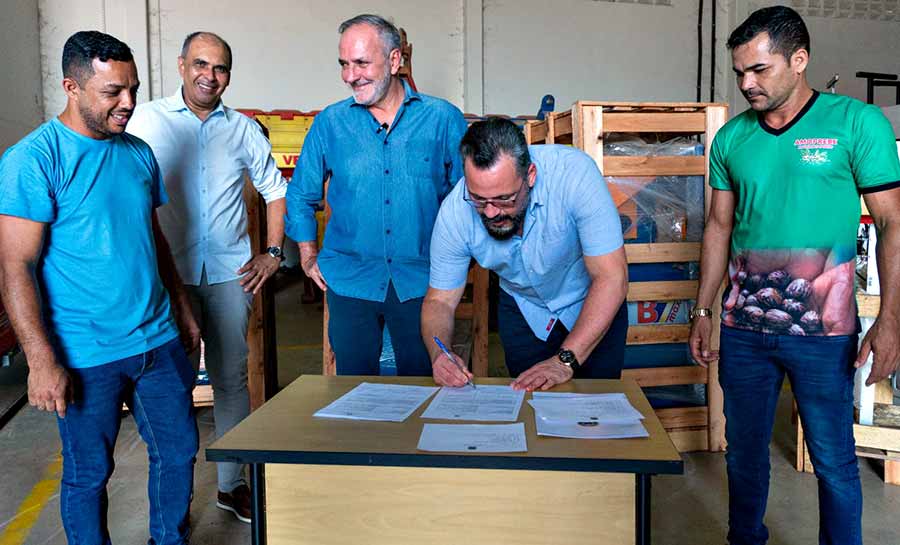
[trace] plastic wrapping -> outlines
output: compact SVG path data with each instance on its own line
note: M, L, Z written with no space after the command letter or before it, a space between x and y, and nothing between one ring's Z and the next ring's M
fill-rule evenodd
M700 242L702 238L704 215L704 176L652 176L620 177L606 176L606 180L614 201L619 210L626 242ZM704 154L703 145L689 138L680 137L665 141L650 141L637 135L611 134L604 139L604 156L700 156Z

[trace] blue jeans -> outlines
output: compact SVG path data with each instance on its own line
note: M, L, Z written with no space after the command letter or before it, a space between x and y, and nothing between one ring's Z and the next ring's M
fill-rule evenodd
M328 336L335 355L336 371L337 375L380 375L380 357L382 350L383 328L387 324L395 354L398 376L431 376L432 372L430 359L422 341L420 330L421 312L423 297L400 302L392 284L390 284L384 303L342 296L330 289L326 294L329 313Z
M511 377L516 377L534 365L557 355L569 331L561 322L557 321L546 341L540 340L534 333L519 309L513 297L501 289L499 293L498 308L498 327L505 354L505 363ZM587 378L620 379L624 362L624 356L628 325L627 306L623 303L602 339L575 374L574 378Z
M178 338L142 354L94 367L68 370L74 387L74 401L68 406L65 418L57 418L62 441L63 469L60 498L62 520L69 545L102 545L110 543L107 522L108 500L106 486L114 468L114 447L119 430L123 401L131 410L140 433L147 445L150 463L148 484L150 545L173 545L186 543L189 535L189 506L192 493L194 460L198 449L198 433L192 407L192 393L196 374Z
M763 545L768 540L768 530L763 523L769 487L770 461L769 449L777 401L785 374L789 379L799 410L811 458L818 481L819 503L819 545L861 545L862 496L853 433L853 364L857 351L858 336L791 336L760 333L722 326L721 333L719 379L723 389L728 449L726 456L729 490L729 545Z

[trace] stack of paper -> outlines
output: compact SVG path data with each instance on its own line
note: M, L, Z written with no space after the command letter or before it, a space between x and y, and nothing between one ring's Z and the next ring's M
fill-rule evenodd
M407 418L439 388L430 387L373 383L361 383L352 390L312 415L318 417L360 420L402 422Z
M578 394L535 392L529 403L535 410L536 434L557 437L591 439L606 439L648 437L648 433L641 422L643 415L634 408L623 393L603 394Z

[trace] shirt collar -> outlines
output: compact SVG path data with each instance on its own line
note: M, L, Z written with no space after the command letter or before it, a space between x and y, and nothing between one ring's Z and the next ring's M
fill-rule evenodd
M171 97L167 97L165 107L168 112L189 111L193 116L193 113L186 104L183 97L183 85L181 85ZM228 112L221 99L216 107L207 118L220 113L228 120Z

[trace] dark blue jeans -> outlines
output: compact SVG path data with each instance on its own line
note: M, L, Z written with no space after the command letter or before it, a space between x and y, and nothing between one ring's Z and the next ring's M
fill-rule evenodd
M763 523L769 487L770 461L769 449L776 407L784 376L788 376L799 410L811 458L818 480L819 502L819 545L861 545L862 496L853 433L853 364L857 351L857 335L841 336L797 336L775 335L721 327L719 380L724 392L724 405L728 446L726 457L729 489L729 545L763 545L768 540L768 530Z
M536 337L519 309L513 297L501 289L499 293L498 310L498 327L505 354L505 362L511 377L517 377L532 366L556 355L570 331L558 320L545 342ZM628 325L627 306L623 303L604 337L586 360L581 362L582 366L576 374L574 378L595 378L616 379L621 378Z
M330 290L326 294L329 313L328 333L330 342L335 355L337 375L380 375L380 356L382 351L383 327L387 325L390 335L397 365L397 374L401 376L431 376L432 372L430 359L422 341L420 328L423 297L400 302L391 282L384 303L342 296Z
M94 367L69 370L74 386L74 402L68 405L66 417L58 419L63 455L63 472L60 498L62 521L70 545L102 545L110 543L107 525L108 500L106 486L114 468L114 448L120 426L123 401L132 410L139 432L147 445L149 460L149 525L151 545L174 545L187 543L189 532L189 506L192 493L194 460L198 449L198 433L192 407L192 391L195 380L195 373L178 338L143 354Z

